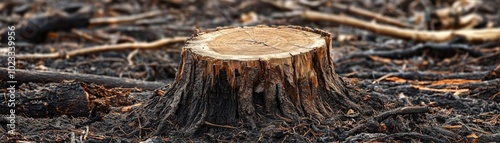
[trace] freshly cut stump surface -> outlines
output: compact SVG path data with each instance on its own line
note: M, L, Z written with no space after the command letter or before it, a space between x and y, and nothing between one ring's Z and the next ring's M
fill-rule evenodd
M259 27L240 27L220 28L198 33L188 40L182 52L182 59L178 69L175 82L167 87L166 93L151 100L144 110L159 117L150 117L145 126L156 128L156 133L161 134L168 127L174 123L181 128L180 132L187 135L191 135L204 132L208 129L220 130L233 127L243 127L253 129L263 127L258 123L275 119L284 119L289 122L296 122L305 118L322 121L349 109L359 110L359 106L354 103L357 98L344 87L344 82L334 71L334 67L330 56L331 44L331 35L323 31L293 26L277 27L257 26Z

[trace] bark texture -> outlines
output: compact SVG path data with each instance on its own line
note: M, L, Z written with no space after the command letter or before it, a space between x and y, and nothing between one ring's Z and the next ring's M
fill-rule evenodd
M208 129L239 126L254 129L259 127L259 121L263 119L283 119L290 122L296 122L304 118L308 118L320 121L327 119L340 112L344 112L350 109L360 111L360 106L356 104L357 97L344 87L346 83L334 72L334 65L330 57L331 43L331 35L324 31L293 26L277 27L258 26L241 28L237 27L221 28L199 33L188 40L182 52L182 58L175 82L167 87L164 95L154 97L145 107L143 114L157 115L157 117L149 117L143 127L155 128L157 134L161 134L163 130L174 123L180 127L180 132L187 135L192 135ZM231 35L229 38L223 35ZM230 48L240 48L235 50Z
M15 114L36 118L55 117L62 115L65 115L73 117L96 117L104 115L109 112L111 107L117 107L131 105L133 104L128 95L129 91L122 92L108 89L98 85L93 84L87 85L88 84L74 82L72 83L64 83L56 84L47 88L15 93L16 97L13 101L10 101L9 94L4 95L5 97L0 102L0 108L5 110L0 110L0 114L10 114L10 109L15 109ZM9 106L11 102L14 103L12 107Z

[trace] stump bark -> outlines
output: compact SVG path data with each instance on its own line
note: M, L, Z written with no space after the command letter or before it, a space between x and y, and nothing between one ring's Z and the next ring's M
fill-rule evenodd
M345 112L349 109L360 110L360 106L355 103L357 97L346 89L344 81L334 71L334 65L330 57L331 47L331 34L318 30L293 26L279 27L256 26L258 27L232 27L220 28L198 33L188 40L182 52L182 57L174 83L169 85L164 95L155 97L145 106L145 110L158 117L150 117L146 126L156 127L156 132L159 134L174 123L180 127L182 133L189 135L205 131L210 128L217 128L243 125L244 127L254 129L259 127L259 122L264 119L286 119L286 121L295 122L305 118L310 118L321 121L341 112Z

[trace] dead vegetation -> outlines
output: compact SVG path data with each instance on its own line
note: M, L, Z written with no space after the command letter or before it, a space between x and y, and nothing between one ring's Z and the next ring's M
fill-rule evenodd
M218 142L392 142L494 142L500 140L500 73L500 0L470 0L391 0L371 1L281 0L277 1L259 0L250 1L218 0L198 1L192 0L93 1L58 1L0 1L1 65L7 67L7 51L6 25L16 25L16 78L18 114L16 118L17 128L15 135L8 134L7 118L0 118L0 140L10 141L61 142L182 142L195 141ZM177 90L179 86L170 84L178 72L179 63L183 57L180 53L186 38L204 30L224 26L252 26L261 25L296 25L320 29L332 34L332 44L331 59L336 71L346 83L346 88L360 94L358 104L370 105L362 111L345 107L330 113L329 117L319 121L313 116L303 116L293 120L280 114L268 115L258 113L251 117L259 121L248 128L249 120L236 119L230 124L222 124L216 120L191 120L204 128L201 132L184 136L183 123L178 120L166 119L159 115L164 113L160 105L151 107L143 103L151 102ZM0 68L1 92L7 92L7 69ZM195 111L182 109L173 114L179 115L184 111ZM8 112L1 111L2 116L8 116ZM151 112L137 112L148 108ZM6 101L0 100L2 109Z

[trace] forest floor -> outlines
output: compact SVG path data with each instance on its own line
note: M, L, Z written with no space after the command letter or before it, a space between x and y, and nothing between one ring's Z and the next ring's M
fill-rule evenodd
M0 1L0 32L2 36L0 48L1 82L0 92L6 93L1 101L0 142L30 141L37 142L220 142L445 142L500 142L500 35L494 27L500 27L500 0L483 1L471 0L377 0L373 1L357 0L348 1L340 0L295 0L283 1L261 0L143 0L123 1L56 0L52 1ZM318 124L307 119L298 124L288 124L284 121L274 121L255 130L248 130L238 127L229 127L221 132L210 132L194 137L177 136L174 130L158 136L148 134L152 129L134 125L141 133L132 133L118 125L122 118L151 115L131 115L129 111L134 110L151 97L166 92L161 89L174 79L185 39L197 31L224 26L251 26L255 25L294 25L320 29L333 34L333 59L336 72L363 94L363 100L373 102L374 113L370 116L360 115L351 111L343 111L329 124ZM491 33L472 35L476 32L454 33L451 38L444 38L434 35L427 39L395 34L376 29L381 25L389 25L395 29L435 32L449 30L472 30L491 29ZM345 16L365 21L366 26L321 19L304 16L303 11L315 11L327 15ZM14 79L8 79L9 53L9 41L15 41L16 73ZM11 85L15 85L15 102L9 102ZM9 32L16 32L15 40L9 40ZM385 22L380 17L388 18L396 22ZM8 109L13 109L17 112L12 115ZM8 30L11 25L17 30ZM134 46L128 43L143 43ZM6 83L15 79L16 83ZM17 105L12 108L9 103Z

